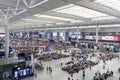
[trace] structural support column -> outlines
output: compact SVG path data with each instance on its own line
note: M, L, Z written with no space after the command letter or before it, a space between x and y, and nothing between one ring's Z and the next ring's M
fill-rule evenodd
M5 28L5 58L8 59L9 57L9 31L8 22L10 22L6 19L5 19L3 24Z
M33 70L34 68L34 61L33 52L31 55L31 63Z
M31 65L34 72L34 80L35 80L36 74L35 67L33 66L35 66L33 53L31 55Z
M97 24L96 29L96 44L98 44L98 37L99 39L98 34L98 28L99 28Z
M44 30L44 34L43 39L47 38L46 37L46 34L47 30ZM51 36L50 37L51 39Z
M99 28L97 24L96 29L96 45L94 46L95 52L96 53L98 53L98 41L99 37L98 32Z
M67 31L67 37L66 35L67 39L67 43L69 40L69 33Z
M79 40L79 36L78 38L79 34L79 26L77 29L77 43Z
M64 30L66 30L64 26L63 35L63 40L64 38L63 42L64 41L66 40L65 33L66 31Z

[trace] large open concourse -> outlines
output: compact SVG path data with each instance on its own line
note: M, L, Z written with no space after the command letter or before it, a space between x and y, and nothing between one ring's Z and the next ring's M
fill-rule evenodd
M0 80L120 80L120 0L0 0Z

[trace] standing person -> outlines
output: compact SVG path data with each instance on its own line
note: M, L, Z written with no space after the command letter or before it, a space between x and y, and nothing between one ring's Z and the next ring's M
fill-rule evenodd
M48 65L46 68L47 72L48 70Z
M73 78L73 73L71 73L71 78Z
M103 69L105 69L105 64L103 64Z
M91 69L91 64L90 66L90 71Z
M105 60L103 58L103 62L105 65Z
M83 71L83 74L85 74L85 68Z
M49 67L49 71L52 72L52 67Z
M110 62L112 59L113 58L110 58Z
M119 59L119 54L118 56L118 61Z
M83 71L83 75L81 76L83 76L83 80L85 79L85 68Z
M113 76L113 71L109 72L111 73L111 76Z
M50 71L52 74L52 67L50 67Z
M82 77L83 75L83 80L85 79L85 73L83 73L83 74Z
M49 72L51 68L49 65Z
M37 73L34 73L35 79L37 78Z
M68 80L70 80L70 77L68 77Z
M63 64L61 61L61 68Z
M90 55L90 60L92 57L92 55Z

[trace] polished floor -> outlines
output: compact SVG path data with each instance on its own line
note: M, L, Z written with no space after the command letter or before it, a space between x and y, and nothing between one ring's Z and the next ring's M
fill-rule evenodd
M43 71L35 71L37 75L33 77L22 79L25 80L67 80L68 76L69 77L71 76L66 72L61 70L61 68L60 63L63 62L61 63L66 63L66 62L71 60L71 58L67 58L63 59L56 60L45 62L43 63L45 67ZM109 68L109 70L113 70L114 72L114 73L113 77L110 77L106 79L109 80L119 80L120 74L119 72L118 74L118 69L120 66L120 61L117 57L116 59L112 59L112 61L108 61L105 63L107 63L105 67L105 69L103 69L103 61L99 61L101 62L97 65L93 67L92 67L91 71L89 68L85 70L85 73L86 75L84 80L93 80L93 75L94 77L95 72L100 71L101 73L106 72ZM80 79L78 80L83 80L82 77L82 71L78 72L80 73L76 73L73 75L73 79L75 80ZM51 66L53 68L53 72L51 73L46 70L46 66ZM93 57L95 58L92 58L93 61L97 61L97 58ZM120 53L116 53L119 54L120 54Z

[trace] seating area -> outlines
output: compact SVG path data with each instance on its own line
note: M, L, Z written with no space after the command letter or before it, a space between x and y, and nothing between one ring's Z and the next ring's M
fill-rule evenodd
M93 51L89 49L85 49L83 54L81 50L77 51L73 51L72 50L71 55L78 59L83 58L86 54L87 58L89 54L93 53Z
M107 71L107 72L102 74L98 72L96 72L94 77L93 80L106 80L108 78L113 76L113 71Z
M65 67L62 68L62 70L68 72L69 74L73 73L77 73L81 70L94 66L98 64L98 62L88 61L82 61L84 60L77 62L78 63L73 62L69 62L69 64L67 63Z
M115 58L119 58L119 55L118 54L114 54L110 53L112 54L103 54L105 55L101 54L99 55L98 59L108 61L106 60L111 60Z
M38 55L35 57L39 60L47 61L54 60L58 59L63 58L69 57L69 55L62 54L52 53L48 54L50 53L46 54Z
M40 63L35 63L34 67L37 69L42 70L44 69L43 65Z

